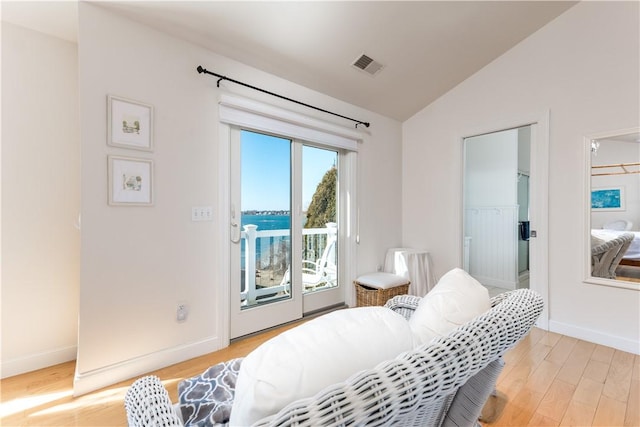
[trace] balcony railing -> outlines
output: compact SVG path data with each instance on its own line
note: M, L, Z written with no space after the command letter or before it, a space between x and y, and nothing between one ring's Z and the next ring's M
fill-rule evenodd
M258 226L251 224L243 226L241 234L243 256L241 294L241 302L244 307L276 299L280 299L290 295L290 230L286 229L276 230L258 230ZM336 286L336 256L335 245L337 230L335 223L328 223L326 228L302 229L303 239L303 292L308 292L319 288Z

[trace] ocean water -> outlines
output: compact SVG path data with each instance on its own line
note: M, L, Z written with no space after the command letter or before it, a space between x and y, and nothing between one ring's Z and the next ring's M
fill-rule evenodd
M252 224L258 226L257 231L272 230L289 230L290 226L290 215L255 215L241 214L241 226ZM278 254L283 242L289 242L290 238L288 235L280 237L258 238L256 242L256 260L259 268L270 268L270 257L272 258L275 250L276 256L286 256L283 254ZM245 239L241 240L241 267L244 268L245 262ZM291 247L288 243L285 247Z
M288 230L290 227L290 215L253 215L241 214L241 225L244 226L244 225L253 224L258 226L258 231L263 230L280 230L278 229Z

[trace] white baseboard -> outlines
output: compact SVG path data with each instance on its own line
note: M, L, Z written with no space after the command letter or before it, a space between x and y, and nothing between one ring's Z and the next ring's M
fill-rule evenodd
M0 366L1 378L5 378L29 372L69 361L75 360L77 355L77 346L70 346L10 360L3 360Z
M213 337L201 341L167 349L86 372L76 373L74 380L74 396L79 396L122 381L146 374L152 371L216 351L222 348L222 341L217 337Z
M565 323L549 320L549 331L557 333L597 344L614 348L623 351L635 354L640 354L640 342L632 340L627 338L611 335Z

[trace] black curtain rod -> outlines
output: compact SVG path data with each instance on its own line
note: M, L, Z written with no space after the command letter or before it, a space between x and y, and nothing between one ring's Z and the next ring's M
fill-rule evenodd
M323 112L346 119L351 121L356 122L356 129L359 125L363 125L368 128L371 124L369 122L365 122L358 120L336 113L317 107L292 99L257 87L250 85L204 69L202 66L198 66L197 69L198 73L202 74L203 73L212 75L218 77L217 87L219 87L221 81L225 80L271 95L297 104Z

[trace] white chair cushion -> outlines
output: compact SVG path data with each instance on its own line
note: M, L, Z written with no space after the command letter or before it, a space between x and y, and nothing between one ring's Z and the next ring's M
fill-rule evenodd
M409 321L409 325L421 345L430 342L433 338L448 334L452 330L490 309L491 305L488 290L462 269L456 268L446 273L437 284L421 301Z
M387 289L399 286L408 284L409 280L402 276L390 273L382 272L377 272L359 276L356 280L357 283L373 288L380 289Z
M327 386L342 381L361 370L374 367L379 363L413 348L415 343L412 332L404 317L385 307L362 307L336 311L309 321L297 327L284 332L261 345L243 360L238 377L230 421L230 426L247 426L278 411L288 404L300 398L310 397Z

